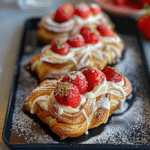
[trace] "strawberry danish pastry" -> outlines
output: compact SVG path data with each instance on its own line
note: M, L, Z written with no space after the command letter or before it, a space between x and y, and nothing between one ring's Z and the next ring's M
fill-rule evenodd
M109 18L101 9L98 5L93 3L89 5L82 3L74 5L74 6L68 3L66 3L61 5L60 5L54 13L49 13L43 16L38 24L38 27L37 40L41 41L45 43L49 43L56 38L62 37L63 38L69 38L69 37L77 34L82 26L86 24L95 24L95 25L103 23L107 25L112 29L113 29L113 25Z
M128 79L115 69L109 67L105 67L102 71L95 69L90 68L86 68L81 71L74 71L69 73L64 76L59 80L46 80L41 83L26 99L23 108L23 110L37 115L43 123L48 124L51 130L59 136L61 140L69 137L73 138L78 137L84 134L88 134L88 130L95 127L107 122L109 116L113 114L114 112L119 111L119 113L123 113L126 110L124 106L126 98L131 94L132 90L131 84Z
M113 32L108 26L104 24L99 24L101 25L85 25L80 29L79 34L76 35L66 39L62 38L57 38L53 40L51 44L47 45L42 49L40 54L38 54L31 59L27 66L27 69L32 71L33 72L37 73L38 77L41 81L47 79L58 79L62 76L71 71L76 71L81 69L82 68L87 66L94 67L100 70L104 68L106 65L115 63L119 60L124 49L124 44L118 35Z

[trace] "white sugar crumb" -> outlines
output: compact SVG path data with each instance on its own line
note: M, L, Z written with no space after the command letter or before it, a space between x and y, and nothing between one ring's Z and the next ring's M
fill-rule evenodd
M136 45L136 40L134 36L124 36L125 41L126 45L126 50L124 55L124 59L121 60L115 67L127 77L131 81L135 95L134 101L132 105L127 112L121 115L116 116L112 116L106 125L103 125L94 129L97 131L97 135L90 137L93 129L89 130L89 135L86 136L85 140L81 140L79 144L111 144L116 145L121 144L128 145L126 144L133 145L150 145L150 107L148 95L145 89L146 89L145 84L143 79L142 62L140 55L138 51L138 45ZM24 65L28 62L31 57L29 54L23 57L21 62L21 66L16 96L15 110L14 110L12 126L12 132L18 134L18 138L23 137L27 143L53 143L55 144L60 142L54 139L51 135L44 130L40 124L36 122L26 114L22 110L23 105L25 100L30 93L36 88L38 84L36 79L30 75L31 74L24 69ZM73 139L69 139L70 141Z

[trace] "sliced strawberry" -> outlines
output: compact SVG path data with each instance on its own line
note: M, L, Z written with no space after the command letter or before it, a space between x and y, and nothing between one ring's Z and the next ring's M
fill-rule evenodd
M114 33L113 32L108 26L104 24L101 24L97 26L97 30L98 30L101 36L105 36L114 37Z
M65 55L68 54L69 50L70 52L70 48L69 44L62 39L60 38L56 38L58 39L53 40L51 44L51 50L56 53L61 55Z
M148 14L146 14L142 16L137 19L137 25L142 34L148 39L146 40L149 40L150 42L150 13Z
M81 101L81 97L78 89L74 84L65 82L60 82L54 91L54 95L58 103L65 106L69 106L73 108L74 108L78 107Z
M128 0L114 0L114 2L118 5L122 5L126 4Z
M95 44L99 42L100 38L99 36L101 35L96 31L98 30L94 30L96 29L90 27L86 25L82 27L80 31L80 34L84 37L86 45L87 44Z
M100 14L102 10L100 9L102 8L98 7L100 6L94 3L90 4L90 9L92 14L95 15Z
M106 76L106 80L109 81L114 81L116 83L122 81L122 77L119 72L114 69L110 67L105 67L102 71L105 75Z
M68 3L67 3L60 5L57 9L55 15L55 19L53 19L57 22L64 22L70 19L71 19L74 14L74 9L72 5Z
M87 85L88 87L87 81L84 75L79 71L77 71L69 73L62 78L61 82L67 82L72 83L78 87L80 94L85 94L85 93L87 89Z
M90 15L91 14L90 7L84 3L80 3L80 4L75 5L74 9L75 7L75 14L79 16L84 19L88 18Z
M86 78L86 79L88 82L88 89L87 90L88 92L94 89L95 87L103 82L105 78L105 74L102 72L96 69L92 69L90 68L88 69L84 69L82 72Z
M68 39L67 41L68 45L69 43L71 47L81 47L85 45L85 41L82 35L78 34L76 35L75 36Z

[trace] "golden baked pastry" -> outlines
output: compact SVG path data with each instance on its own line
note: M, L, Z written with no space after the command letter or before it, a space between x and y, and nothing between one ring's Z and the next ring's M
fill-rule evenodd
M96 69L88 68L82 70L81 72L79 71L69 73L59 80L46 80L41 83L27 98L24 103L23 110L37 115L43 123L48 124L51 130L59 136L61 140L62 140L68 137L75 138L73 137L78 137L84 134L88 134L88 130L96 127L102 124L107 122L108 117L117 111L124 112L124 106L126 98L131 94L132 90L131 84L127 78L117 71L109 67L107 67L102 70L102 72Z
M109 17L106 13L104 13L98 5L93 3L88 5L84 3L82 3L78 4L73 7L72 5L67 3L68 4L63 4L58 7L56 11L56 12L45 14L41 19L37 26L38 27L37 40L48 44L52 42L54 39L62 37L64 38L68 38L78 33L81 27L86 24L93 24L97 25L103 23L107 25L112 29L114 28L114 26ZM68 19L68 21L65 17L63 22L63 18L58 22L56 16L56 15L59 10L58 10L61 6L61 9L64 9L64 12L66 12L66 14L62 15L62 17L67 16L71 11L70 17ZM92 11L96 9L100 10L99 11L95 11L94 12ZM63 14L62 10L61 12L59 15L61 18L61 14ZM78 13L78 9L83 11L79 11Z
M63 38L53 40L53 43L57 46L59 52L53 51L57 48L52 48L52 43L51 45L47 45L42 48L41 53L38 54L32 57L28 64L26 68L32 72L35 72L40 80L42 81L46 79L58 79L63 75L71 71L76 71L86 66L95 67L101 70L102 69L109 64L112 64L118 61L120 58L124 49L124 44L123 42L118 35L112 32L112 36L103 36L99 35L97 30L93 25L90 29L91 31L92 29L91 35L92 34L98 38L98 40L92 41L92 38L89 38L91 36L86 35L82 36L82 33L72 37L68 39L61 39ZM62 48L69 40L71 41L69 51L65 54L66 55L62 54L57 53L62 51L61 50L61 46ZM80 29L88 28L90 27L88 26L84 26ZM101 27L105 24L100 24ZM93 31L97 33L98 35L96 35ZM88 38L90 39L86 40L87 36Z

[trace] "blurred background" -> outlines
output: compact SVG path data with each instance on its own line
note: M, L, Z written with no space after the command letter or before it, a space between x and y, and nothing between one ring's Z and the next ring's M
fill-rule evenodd
M16 60L20 45L23 32L23 29L25 21L29 18L37 17L41 17L46 13L50 12L54 12L58 6L62 3L69 2L73 4L81 2L81 0L4 0L0 0L0 150L6 150L8 149L6 145L4 143L2 139L2 133L4 122L7 107L9 96L10 91L14 74L15 67ZM127 23L126 19L132 19L135 21L147 11L142 7L146 7L149 5L140 4L142 3L136 3L139 1L137 0L132 1L133 5L130 3L125 3L125 0L119 1L120 0L114 2L113 0L82 0L83 2L87 3L96 2L101 5L102 9L106 11L108 13L116 18L122 18L122 23L126 22ZM150 44L149 40L144 37L146 36L143 36L143 45L148 59L146 60L148 63L150 68ZM130 22L128 22L128 26L130 27Z

